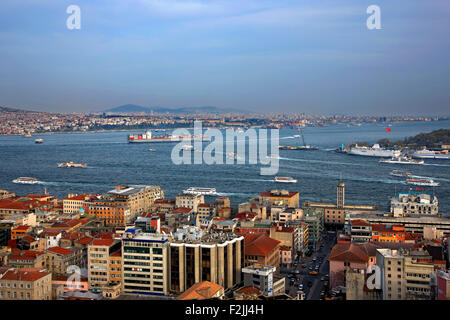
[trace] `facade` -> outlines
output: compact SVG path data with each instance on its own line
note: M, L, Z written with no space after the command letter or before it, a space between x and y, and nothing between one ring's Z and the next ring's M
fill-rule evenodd
M450 273L442 271L443 270L438 270L437 272L436 270L437 286L437 299L440 300L450 300Z
M187 227L187 226L175 232L173 241L170 242L170 291L175 294L183 292L195 283L203 281L209 281L219 285L226 289L231 288L241 282L241 269L244 264L244 237L227 232L215 232L213 231L205 232L196 227Z
M244 236L245 250L245 257L244 266L250 266L248 265L258 264L272 266L278 270L280 261L280 248L281 246L280 241L271 238L266 235L262 234L252 234Z
M118 241L111 239L94 239L88 246L88 277L89 289L101 289L107 287L111 280L112 279L116 279L116 269L122 267L116 266L116 262L112 263L112 260L116 261L116 259L111 259L111 258L115 252L120 251L121 245L120 241ZM114 274L110 272L114 270ZM118 279L120 282L120 276Z
M373 239L372 238L372 225L364 220L358 219L351 221L350 232L351 241L355 243L363 243L368 242Z
M199 205L204 203L204 196L202 195L190 194L178 194L175 200L175 204L176 208L184 207L185 208L189 208L193 210L193 212L198 212L198 207Z
M285 287L284 279L276 279L275 276L276 269L275 267L257 264L253 264L255 265L248 266L242 269L245 287L254 287L258 289L265 296L272 296L285 292Z
M161 295L167 295L169 291L169 235L145 233L138 228L127 230L122 240L122 292L128 294Z
M46 250L45 255L45 265L48 270L53 273L58 274L65 274L71 265L81 266L82 262L82 258L81 250L76 248L71 248L53 247Z
M400 193L395 197L391 198L391 213L396 217L400 217L410 215L438 215L438 202L437 197L430 194L413 192L407 193Z
M16 270L9 270L4 274L0 276L0 300L52 300L52 282L51 273L46 272L44 269L26 269Z
M65 214L78 213L83 209L83 205L85 201L89 200L91 197L95 197L97 195L91 194L84 194L80 195L72 194L68 194L66 199L63 200L63 213Z

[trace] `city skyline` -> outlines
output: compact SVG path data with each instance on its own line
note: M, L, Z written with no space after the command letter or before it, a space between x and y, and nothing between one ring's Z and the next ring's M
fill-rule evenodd
M3 79L0 83L1 105L39 111L64 112L99 112L122 104L133 103L144 106L179 107L206 105L265 113L271 112L320 114L442 116L448 116L449 84L444 75L450 71L446 61L450 47L447 35L449 4L443 0L425 4L418 1L376 1L381 10L381 30L368 30L366 26L368 1L357 3L350 1L322 1L314 4L304 1L166 1L138 0L123 4L119 1L89 3L85 1L47 1L41 2L17 1L3 1L0 19L2 48L0 57ZM81 30L66 29L67 7L74 4L81 8Z

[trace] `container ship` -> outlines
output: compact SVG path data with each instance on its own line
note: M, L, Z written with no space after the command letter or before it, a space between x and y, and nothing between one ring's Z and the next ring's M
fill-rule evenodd
M182 136L168 135L164 135L152 136L150 129L143 134L128 134L128 143L143 143L166 142L170 142L191 141L209 141L211 137L204 135L186 135Z
M415 158L419 158L438 159L446 159L446 160L450 159L450 155L448 151L449 150L441 150L439 151L429 150L425 148L424 149L414 152L412 156Z
M401 151L397 150L381 148L379 144L375 144L371 147L369 147L354 145L356 146L351 147L347 153L353 155L367 156L378 157L385 157L387 158L398 157L401 155Z

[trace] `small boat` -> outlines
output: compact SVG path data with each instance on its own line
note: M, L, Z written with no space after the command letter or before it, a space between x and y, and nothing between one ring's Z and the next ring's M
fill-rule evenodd
M438 159L450 159L450 155L448 150L429 150L425 148L422 149L415 152L411 155L415 158L419 158Z
M186 194L205 195L216 195L217 193L215 188L207 188L195 187L191 187L183 191L183 193Z
M409 184L420 186L431 186L436 187L434 186L439 186L440 184L431 179L421 179L411 178L406 180L406 183Z
M399 170L393 170L390 174L390 175L398 177L412 177L412 174L411 173Z
M296 183L297 181L297 180L291 177L280 177L276 176L275 178L275 182L286 183Z
M150 148L149 151L151 152L155 152L157 150Z
M20 177L13 180L12 181L13 183L22 184L37 184L39 182L38 179L30 177Z
M380 159L380 163L399 164L424 164L424 160L415 160L410 157L406 156L401 156L397 157L393 157L389 159L384 158Z
M86 168L87 166L87 164L85 163L75 163L71 161L69 161L65 163L58 163L58 167L69 168Z
M36 140L35 138L35 143L38 144L39 144L43 143L43 139L41 138L37 138Z
M183 144L182 149L187 151L192 150L194 150L194 146L190 145L184 145Z
M238 159L238 155L237 154L233 152L229 152L227 155L231 158Z
M27 133L23 136L27 138L29 138L33 136L29 133Z

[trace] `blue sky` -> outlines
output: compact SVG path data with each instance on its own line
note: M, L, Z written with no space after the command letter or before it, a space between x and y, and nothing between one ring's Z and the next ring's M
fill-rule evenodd
M317 0L313 1L291 0L127 0L1 0L0 8L0 105L47 111L97 111L128 103L150 106L174 107L212 105L219 107L268 112L301 112L326 114L427 115L450 115L450 1L446 0L370 0ZM67 8L71 3L81 7L81 30L66 29ZM381 30L367 30L367 7L373 3L381 7Z

